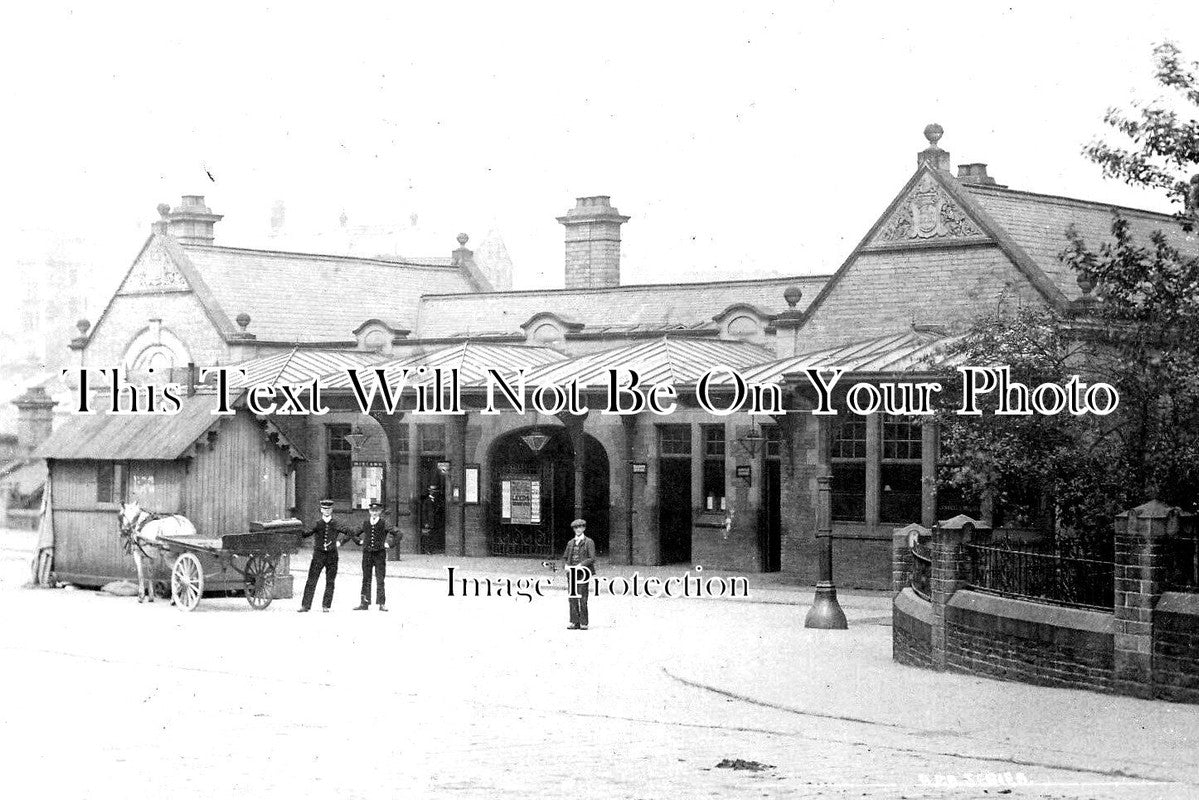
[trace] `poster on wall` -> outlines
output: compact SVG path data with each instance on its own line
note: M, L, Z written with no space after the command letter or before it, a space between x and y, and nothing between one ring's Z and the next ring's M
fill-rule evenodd
M359 508L367 509L372 500L383 500L384 470L384 462L354 462L352 476L352 494L354 505Z
M541 523L540 511L541 493L540 480L534 477L518 476L501 479L501 522L507 524L519 524L534 525Z
M465 471L465 479L464 502L468 504L477 504L479 501L479 465L467 465Z

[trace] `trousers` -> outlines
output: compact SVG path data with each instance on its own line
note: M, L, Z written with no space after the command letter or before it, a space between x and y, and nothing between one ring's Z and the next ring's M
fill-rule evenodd
M323 570L325 573L325 586L322 604L324 608L330 608L332 603L338 566L338 551L314 550L307 577L302 600L302 608L310 609L315 592L317 580Z
M578 598L569 597L570 617L570 621L571 625L588 626L589 622L588 615L588 602L590 583L579 581L577 587Z
M369 605L371 577L373 570L376 580L376 603L381 606L386 604L385 580L386 574L386 550L371 551L363 550L362 569L361 604Z

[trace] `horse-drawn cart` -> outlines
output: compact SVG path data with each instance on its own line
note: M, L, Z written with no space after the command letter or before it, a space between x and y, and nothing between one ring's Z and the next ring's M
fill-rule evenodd
M251 522L249 532L226 534L215 538L198 535L157 536L156 546L169 553L176 553L170 575L171 601L184 612L195 609L203 595L206 577L202 560L197 555L203 553L213 556L220 564L219 573L209 573L207 577L231 570L243 577L245 596L251 607L258 611L267 608L274 597L276 570L280 557L297 551L303 527L299 520L290 519L268 522Z

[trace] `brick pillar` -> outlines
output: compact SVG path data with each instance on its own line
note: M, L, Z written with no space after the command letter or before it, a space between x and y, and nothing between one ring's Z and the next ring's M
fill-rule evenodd
M1155 500L1118 515L1115 527L1114 600L1115 633L1114 638L1113 688L1119 693L1148 698L1152 693L1152 614L1161 594L1161 580L1164 569L1164 546L1166 538L1177 535L1179 523L1179 510Z
M446 443L447 459L450 463L450 471L446 501L445 550L447 555L466 556L465 537L465 508L463 492L465 481L465 470L467 415L464 413L455 417L448 426L451 430Z
M930 592L932 604L932 661L934 668L942 670L946 669L946 637L945 608L954 593L965 585L967 565L964 546L970 539L974 529L972 525L957 527L943 527L939 525L932 530Z

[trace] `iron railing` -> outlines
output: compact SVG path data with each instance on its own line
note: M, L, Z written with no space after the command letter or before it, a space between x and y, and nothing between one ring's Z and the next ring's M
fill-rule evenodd
M1053 553L978 545L965 545L969 568L968 584L970 588L1018 598L1067 605L1111 610L1114 602L1114 567L1113 562L1081 557L1069 557Z
M915 544L911 547L911 562L910 585L914 592L923 599L931 601L931 556L923 545Z

